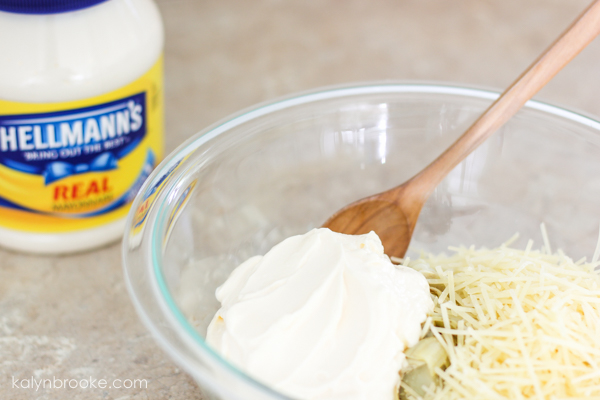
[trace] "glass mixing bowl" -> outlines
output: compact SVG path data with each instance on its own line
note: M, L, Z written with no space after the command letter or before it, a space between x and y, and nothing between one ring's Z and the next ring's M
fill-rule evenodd
M457 87L426 84L376 84L326 89L292 97L244 111L198 133L167 157L144 184L133 204L123 244L124 269L128 288L137 311L162 348L197 381L208 399L283 399L287 398L252 379L220 357L203 341L208 324L219 305L213 293L235 267L252 255L262 254L284 238L306 232L324 222L334 211L355 200L400 184L423 168L456 139L497 96L496 92ZM449 174L424 205L408 254L413 256L419 251L442 252L450 245L498 246L518 231L521 237L513 245L523 248L530 237L541 248L540 223L544 223L554 249L561 248L571 257L592 256L597 241L600 216L600 123L583 115L532 100L510 121Z

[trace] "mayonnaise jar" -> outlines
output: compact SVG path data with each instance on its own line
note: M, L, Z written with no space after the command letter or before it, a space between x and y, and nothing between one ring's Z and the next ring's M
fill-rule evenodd
M121 237L130 203L141 185L162 157L164 144L162 51L164 40L162 21L156 5L150 0L0 0L0 168L0 246L17 250L38 253L62 253L86 250L112 242Z

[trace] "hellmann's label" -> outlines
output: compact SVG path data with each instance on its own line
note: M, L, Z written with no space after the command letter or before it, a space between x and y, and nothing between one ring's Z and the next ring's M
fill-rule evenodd
M66 232L92 228L114 221L126 215L130 203L143 183L162 156L163 146L162 65L161 59L151 70L138 80L116 91L90 99L65 103L35 104L0 101L0 227L32 232Z

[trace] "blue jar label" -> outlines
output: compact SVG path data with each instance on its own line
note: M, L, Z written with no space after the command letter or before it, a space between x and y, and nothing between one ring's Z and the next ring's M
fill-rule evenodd
M43 176L46 185L75 174L105 171L117 169L118 161L132 151L142 140L146 134L145 113L145 93L140 93L121 100L97 106L44 114L0 116L0 164L17 171Z

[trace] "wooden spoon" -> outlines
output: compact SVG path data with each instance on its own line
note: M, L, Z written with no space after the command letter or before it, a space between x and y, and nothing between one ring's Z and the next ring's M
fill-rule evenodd
M362 234L374 231L380 236L386 253L390 256L403 257L409 245L414 228L423 205L431 193L447 174L510 118L536 93L600 33L600 0L596 0L584 11L562 35L484 112L465 133L435 160L423 170L403 184L384 192L359 200L344 207L327 220L323 226L337 232L349 234Z

